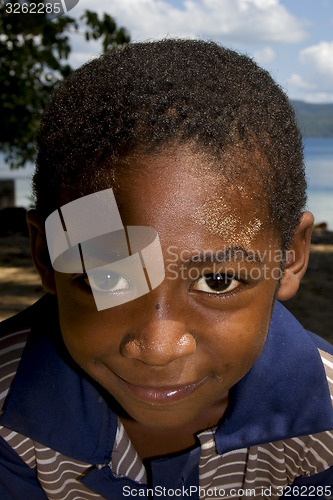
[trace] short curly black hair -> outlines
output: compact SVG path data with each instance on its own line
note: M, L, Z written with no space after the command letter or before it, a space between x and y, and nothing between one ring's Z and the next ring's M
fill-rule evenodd
M296 124L294 112L285 94L268 73L248 57L214 43L196 40L168 39L156 42L132 43L105 54L77 69L56 91L43 115L37 142L38 153L33 185L36 209L43 218L60 206L60 192L66 192L69 200L101 188L101 181L119 158L137 151L148 153L165 148L167 144L195 146L199 150L217 159L227 151L245 151L245 160L255 151L265 158L265 162L252 162L237 173L231 167L229 172L223 167L222 175L238 176L238 180L245 184L255 173L260 180L267 204L270 220L280 236L282 247L288 248L306 202L306 186L301 135Z

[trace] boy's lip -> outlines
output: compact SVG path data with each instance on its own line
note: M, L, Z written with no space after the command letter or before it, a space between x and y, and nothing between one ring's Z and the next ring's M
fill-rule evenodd
M156 403L162 404L175 402L186 397L198 388L209 377L205 377L197 382L180 385L155 387L153 386L139 386L128 382L120 377L118 377L119 379L134 396L139 399L151 404Z

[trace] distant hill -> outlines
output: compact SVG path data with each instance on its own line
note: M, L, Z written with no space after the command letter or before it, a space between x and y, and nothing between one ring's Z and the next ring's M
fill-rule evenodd
M301 131L304 137L333 137L333 103L327 104L314 104L296 100L290 100L295 110L297 120Z

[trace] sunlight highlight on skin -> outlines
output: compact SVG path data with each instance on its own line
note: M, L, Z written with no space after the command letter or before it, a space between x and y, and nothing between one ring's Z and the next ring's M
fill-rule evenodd
M230 210L230 206L225 203L222 198L216 198L218 199L209 200L195 210L194 214L192 214L192 219L197 223L206 227L211 233L222 237L227 238L231 241L239 241L245 246L249 246L262 228L263 224L261 220L257 218L253 218L245 226L241 219L234 211Z

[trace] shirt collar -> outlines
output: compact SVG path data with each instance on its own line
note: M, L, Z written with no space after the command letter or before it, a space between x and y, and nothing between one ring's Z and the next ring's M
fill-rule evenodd
M225 415L215 434L217 448L220 453L264 443L271 442L333 429L333 413L328 384L322 362L313 335L306 331L281 303L277 302L274 309L265 346L254 366L230 392L230 403ZM332 351L332 346L325 342L326 347Z
M59 335L55 299L47 296L36 304L30 317L38 318L38 325L34 325L5 406L5 410L0 420L1 424L64 454L87 463L103 464L110 461L117 425L117 417L111 409L112 399L106 394L74 363L66 352ZM226 413L215 435L217 450L221 453L262 443L333 429L333 414L326 377L317 348L312 338L283 306L277 302L274 310L266 343L257 361L250 371L230 392L230 402ZM44 331L46 324L48 329L48 335ZM55 323L50 327L50 320Z
M110 409L108 403L111 398L102 391L76 364L67 353L60 337L57 319L57 301L51 296L46 296L29 309L29 318L38 318L38 323L32 325L32 329L16 375L5 403L4 412L0 419L1 424L65 455L87 463L103 464L110 461L117 425L117 417Z

